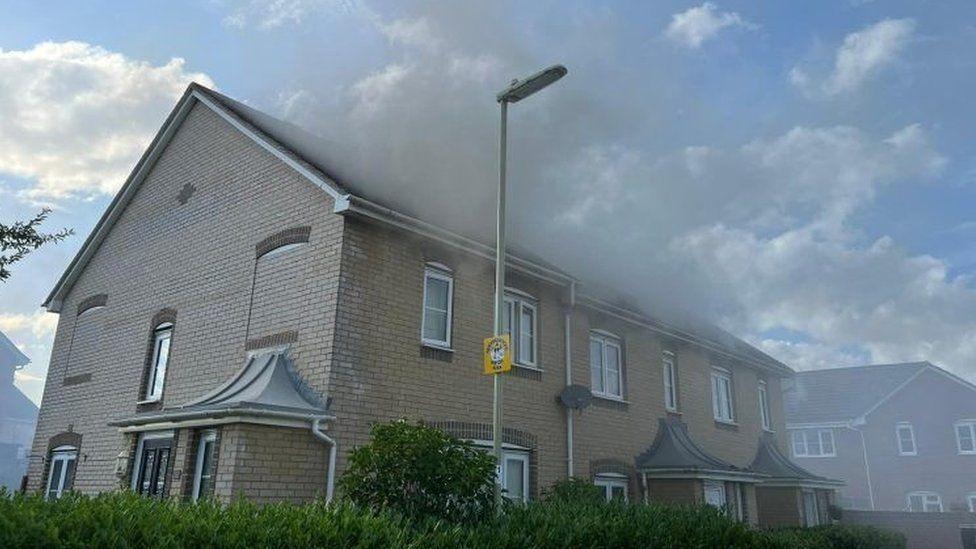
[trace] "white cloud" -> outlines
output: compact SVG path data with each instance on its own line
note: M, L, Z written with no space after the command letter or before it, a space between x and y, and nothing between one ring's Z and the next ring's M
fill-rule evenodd
M25 335L30 334L35 339L39 340L53 336L58 320L58 315L45 312L46 311L37 311L29 315L23 314L0 313L0 331L10 334L21 334Z
M823 81L817 84L803 69L794 66L789 75L791 83L811 95L821 94L827 96L834 96L854 91L897 61L899 56L914 37L915 20L907 19L886 19L846 36L842 44L837 50L832 71Z
M23 197L39 201L78 196L112 193L119 188L176 99L192 80L212 87L213 81L203 73L187 72L184 59L174 58L162 65L156 66L82 42L43 42L28 50L0 50L0 152L0 172L34 180L35 186L21 191Z
M253 26L263 30L275 29L290 24L300 24L312 15L330 10L352 11L355 3L350 0L245 0L235 3L234 9L222 20L225 26L243 29Z
M30 398L36 403L40 402L55 332L58 320L58 315L39 310L29 314L17 313L0 313L0 331L4 332L11 340L32 362L15 373L15 384Z
M736 27L753 30L759 27L744 19L737 12L719 12L717 6L710 2L706 2L701 5L672 15L672 19L665 31L665 37L678 44L693 49L700 48L704 42L715 37L722 30L731 27Z

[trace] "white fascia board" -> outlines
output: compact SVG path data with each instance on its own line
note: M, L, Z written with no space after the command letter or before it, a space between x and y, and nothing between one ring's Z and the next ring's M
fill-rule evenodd
M817 422L795 423L787 423L786 426L787 430L809 429L820 428L845 428L851 425L851 421L835 421L833 422Z

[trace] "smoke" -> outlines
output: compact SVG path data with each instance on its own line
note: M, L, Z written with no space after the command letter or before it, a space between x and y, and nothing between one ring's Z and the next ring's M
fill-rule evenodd
M649 312L665 318L683 309L710 320L801 367L844 365L865 354L873 360L939 359L961 373L976 357L976 350L957 344L976 333L975 292L933 257L915 257L878 235L864 235L854 218L890 184L938 179L948 161L933 146L924 123L867 130L852 124L803 125L777 101L764 107L767 124L755 126L756 108L721 109L743 98L714 85L698 86L692 65L710 52L676 53L663 34L671 14L661 14L658 27L636 26L624 15L603 7L561 10L558 18L545 10L526 10L513 2L397 4L382 14L362 4L353 14L374 35L363 42L376 45L348 81L308 67L309 59L298 55L287 86L272 104L261 107L323 138L328 171L355 192L419 217L491 243L497 178L498 107L493 96L511 80L558 61L570 69L564 80L509 109L509 228L513 246L555 263L580 278L627 293ZM903 319L929 307L931 315L947 302L954 303L952 316L929 327L939 336L920 342ZM783 341L766 336L770 330L796 331L804 341Z

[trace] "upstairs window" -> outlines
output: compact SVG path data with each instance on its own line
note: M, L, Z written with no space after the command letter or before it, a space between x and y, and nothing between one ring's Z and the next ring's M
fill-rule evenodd
M907 510L913 512L942 512L943 509L941 497L938 493L932 492L918 491L920 492L912 492L907 495Z
M917 452L915 436L912 424L907 422L901 422L896 425L896 439L899 455L917 455Z
M957 446L959 454L976 454L976 421L970 420L957 422L955 426L957 442Z
M517 364L530 367L537 367L536 350L537 345L536 340L537 308L534 302L528 298L520 295L506 294L505 299L505 308L503 320L503 333L509 334L513 348L513 356Z
M153 351L150 365L150 369L145 392L147 401L155 401L160 400L163 390L168 363L171 339L173 327L173 323L163 323L156 327L154 331L153 342Z
M767 385L765 381L760 380L758 387L758 401L762 428L767 431L771 431L771 421L769 409L768 398Z
M49 477L45 494L46 498L51 500L60 498L65 492L72 489L77 458L77 448L70 446L61 446L53 449L50 456Z
M712 392L713 414L715 420L729 423L734 421L734 411L731 373L726 370L717 368L712 371L711 378Z
M832 457L836 456L836 451L834 441L833 433L831 429L802 429L792 431L792 445L794 457Z
M623 399L622 384L621 348L618 338L605 334L592 332L589 339L591 378L591 390L594 395L615 399Z
M967 495L967 504L969 512L976 513L976 493L971 493Z
M453 295L453 278L446 270L433 266L428 266L425 271L423 305L422 330L422 342L426 345L442 348L450 348L451 342L452 307Z
M666 411L676 412L678 408L677 389L677 380L675 362L673 353L665 352L662 357L662 366L664 386L664 400Z

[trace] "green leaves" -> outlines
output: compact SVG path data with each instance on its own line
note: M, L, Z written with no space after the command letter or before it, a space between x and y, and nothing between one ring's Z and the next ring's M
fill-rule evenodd
M395 421L374 426L370 443L351 452L348 468L338 483L342 496L359 505L380 511L393 511L415 520L436 519L459 522L468 522L492 516L495 458L465 442L459 441L434 428L404 421Z
M9 267L14 263L23 259L32 251L47 243L57 242L64 239L73 234L73 230L63 229L57 233L47 234L38 232L38 228L52 211L44 207L39 214L25 222L16 222L10 225L0 224L0 281L6 280L10 275Z

